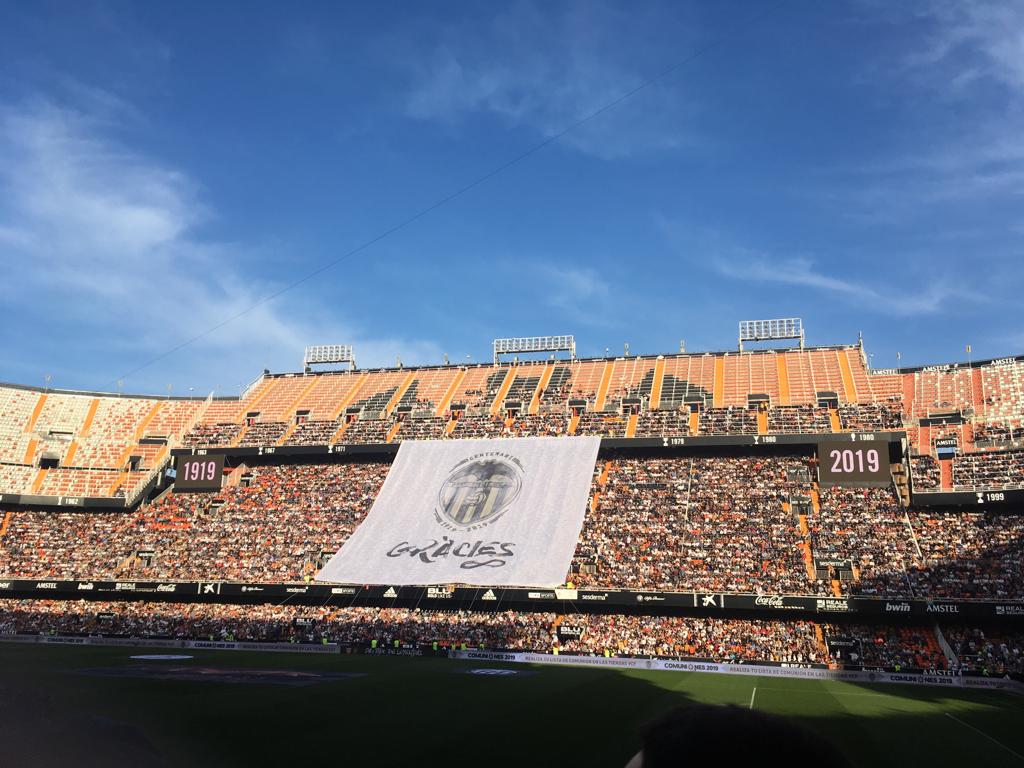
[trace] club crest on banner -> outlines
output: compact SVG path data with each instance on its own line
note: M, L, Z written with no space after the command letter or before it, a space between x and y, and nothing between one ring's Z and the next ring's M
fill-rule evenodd
M467 530L484 526L496 521L507 511L518 496L522 488L523 467L515 457L506 457L496 452L469 457L454 466L442 484L438 494L436 518L445 527Z

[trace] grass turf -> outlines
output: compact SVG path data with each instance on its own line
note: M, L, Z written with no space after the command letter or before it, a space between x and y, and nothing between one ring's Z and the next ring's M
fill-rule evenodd
M425 658L185 651L195 658L184 662L139 662L128 657L154 650L3 644L0 653L0 765L141 765L252 766L305 764L349 766L484 764L491 766L552 765L623 766L638 747L637 726L675 705L694 702L751 706L798 720L838 744L857 766L1024 766L1024 700L1003 693L906 685L868 686L847 683L688 673L535 666ZM165 680L92 674L90 670L116 671L139 664L360 674L301 687L268 684ZM527 673L508 676L467 674L468 670L502 668Z

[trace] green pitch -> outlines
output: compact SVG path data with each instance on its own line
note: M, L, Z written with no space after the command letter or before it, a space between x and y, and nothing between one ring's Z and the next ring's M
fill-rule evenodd
M131 655L159 652L148 649L37 646L0 644L0 765L69 766L268 766L291 765L336 766L623 766L638 747L636 727L674 705L692 702L749 706L796 719L835 742L860 766L1024 766L1024 700L1007 694L913 686L869 686L844 683L683 673L530 666L430 658L339 656L184 651L196 657L189 661L135 661ZM222 681L225 672L241 680L273 672L286 683ZM202 680L159 679L168 667ZM294 679L293 672L337 677ZM478 671L512 669L516 675ZM135 677L142 666L150 677Z

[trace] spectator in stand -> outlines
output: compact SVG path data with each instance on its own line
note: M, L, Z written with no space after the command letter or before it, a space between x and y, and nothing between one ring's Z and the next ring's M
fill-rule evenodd
M811 509L813 459L794 457L612 457L596 467L591 508L586 515L567 581L582 587L771 594L832 594L836 592L894 597L959 597L1016 601L1024 595L1024 517L973 512L938 512L925 508L904 510L892 488L825 489L816 510ZM387 463L351 461L335 464L240 467L228 476L228 486L215 494L168 494L156 503L126 513L11 510L0 543L0 578L127 579L298 582L311 578L327 555L337 551L367 513L390 467ZM851 561L852 569L814 570L815 559ZM803 519L789 505L806 504Z
M599 500L586 518L569 580L581 586L723 592L728 591L808 593L812 587L808 582L797 518L788 508L790 497L810 489L807 464L798 459L759 458L755 459L622 459L612 462L604 486L594 488Z
M1002 451L958 454L953 461L953 480L954 490L997 489L1024 488L1024 451L1008 450Z
M733 663L760 661L799 663L823 663L826 659L808 622L784 622L571 614L559 618L552 613L439 611L392 608L343 608L284 605L245 606L213 604L29 600L0 600L0 633L91 635L274 642L332 642L355 646L403 647L478 648L604 655L702 659ZM563 623L582 629L581 637L560 641L557 628Z
M900 397L891 398L888 402L880 403L843 404L838 409L842 428L847 431L868 432L894 430L903 429L902 408L902 401Z
M941 488L941 471L937 460L931 455L911 455L911 466L915 491L926 491Z
M954 626L944 628L944 632L958 660L960 669L964 673L1000 677L1010 675L1019 677L1024 675L1024 633L1014 629L993 627L989 628Z

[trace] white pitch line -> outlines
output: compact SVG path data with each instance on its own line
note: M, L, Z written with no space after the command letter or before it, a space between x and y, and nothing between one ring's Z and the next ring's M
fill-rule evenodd
M902 698L898 694L849 692L845 691L829 691L827 695L834 696L851 696L864 697L885 698L889 699L896 698ZM776 687L765 687L764 690L781 691L790 694L823 695L823 692L819 690L804 690Z
M979 729L960 719L950 713L946 712L946 716L981 735L987 739L1016 757L1022 761L1024 761L1024 756L1010 748L993 737L987 734Z
M749 707L752 710L754 706L755 697L756 695L757 687L754 687L751 697Z

